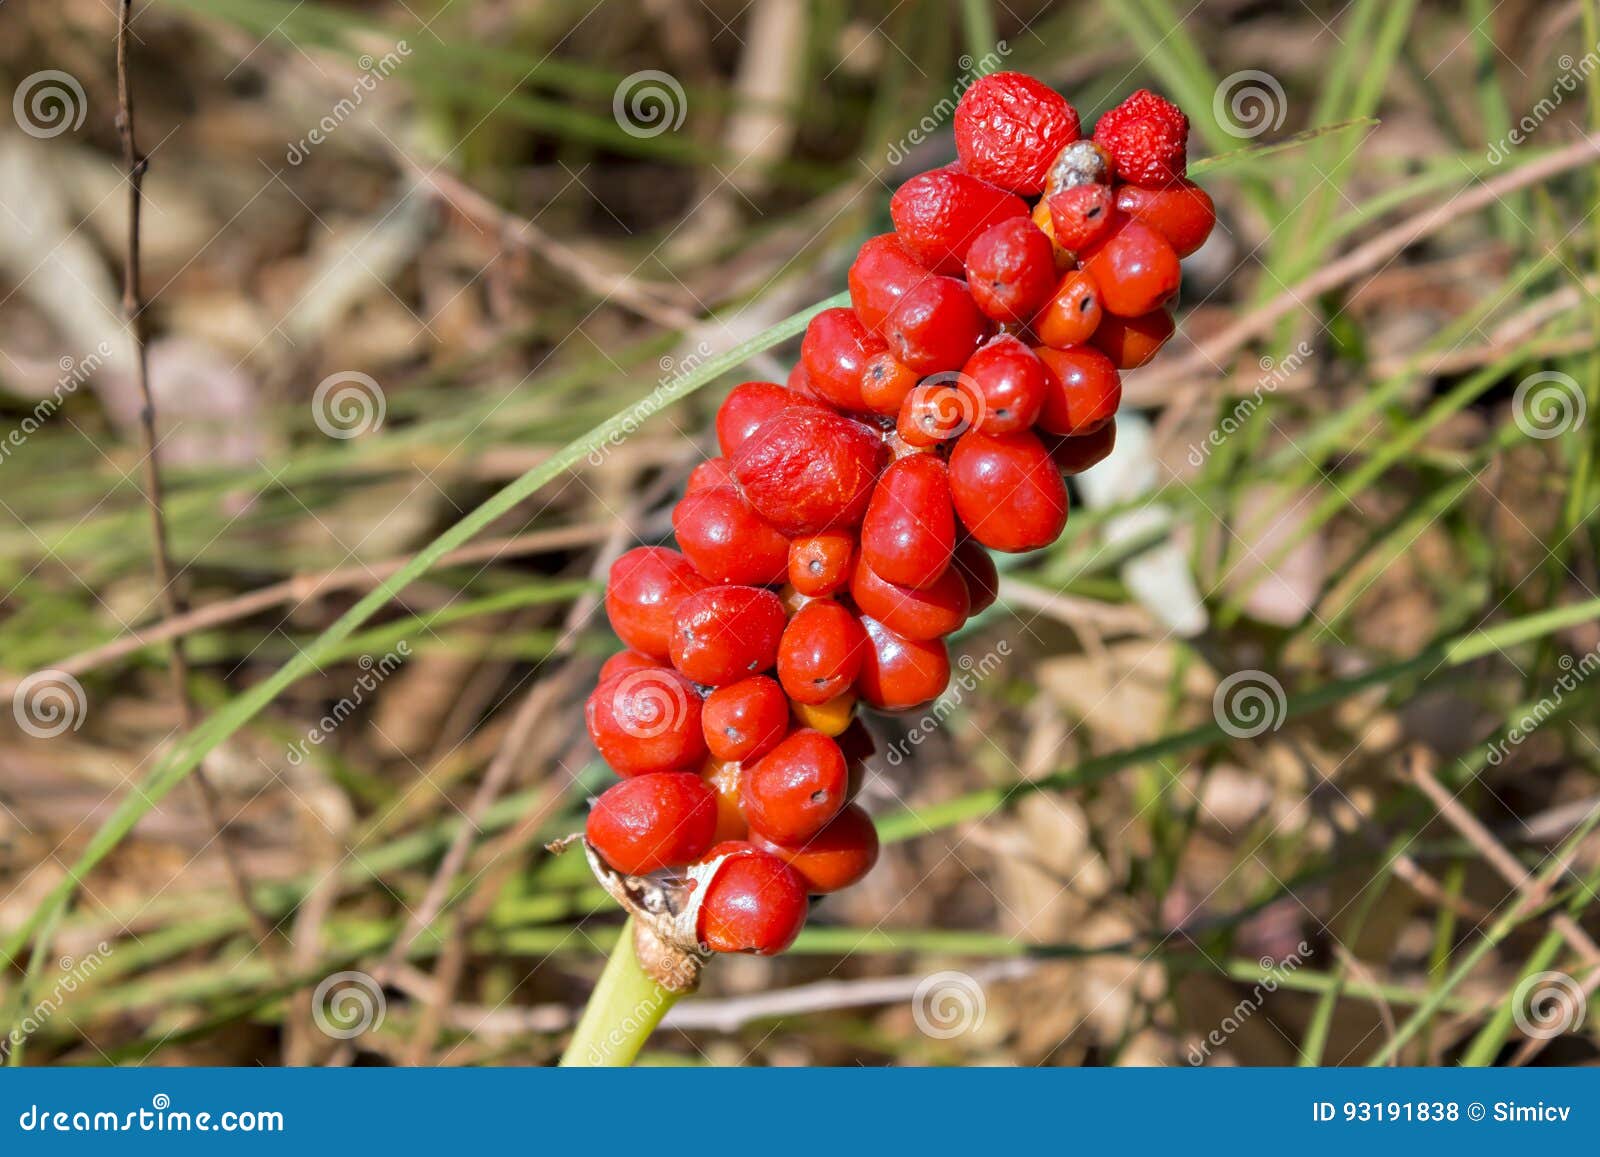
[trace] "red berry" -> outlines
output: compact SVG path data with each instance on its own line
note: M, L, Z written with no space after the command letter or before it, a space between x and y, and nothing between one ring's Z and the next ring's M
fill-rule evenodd
M1093 432L1113 417L1121 401L1121 379L1116 367L1106 355L1092 346L1079 345L1058 349L1039 348L1036 353L1046 370L1046 397L1038 419L1039 428L1048 433L1060 435L1080 435Z
M920 264L937 273L960 274L973 241L990 226L1009 218L1026 218L1029 211L1023 199L975 177L949 169L937 169L911 178L894 193L890 205L891 217L903 245Z
M742 799L751 830L776 842L791 845L802 844L823 828L843 807L848 797L848 770L844 756L836 741L816 730L804 729L794 732L747 770L742 783Z
M667 667L627 671L597 686L586 701L585 718L590 737L606 763L622 776L697 768L707 754L701 726L702 703L697 689L685 677Z
M786 387L802 399L810 401L819 401L810 384L809 378L803 362L797 362L786 379Z
M614 785L599 796L586 821L586 837L609 866L627 875L642 875L662 868L685 866L698 860L712 847L717 825L716 799L711 789L696 775L682 772L645 774Z
M637 670L654 669L666 669L665 664L639 653L625 650L611 656L601 665L597 683L603 683L616 676Z
M1061 474L1067 476L1079 474L1105 459L1114 448L1116 427L1114 419L1088 434L1072 437L1050 438L1044 439L1052 460Z
M929 587L947 571L955 541L955 519L944 462L934 455L917 454L892 462L881 476L861 527L861 557L873 572L891 582L915 588Z
M690 473L686 484L685 493L690 494L702 490L711 489L721 486L736 486L737 482L731 471L731 463L728 458L719 456L704 461L696 465Z
M1108 313L1123 317L1135 317L1159 308L1176 294L1182 276L1177 253L1161 234L1148 226L1127 218L1121 218L1108 236L1085 251L1082 265L1099 287L1102 307Z
M916 588L893 583L876 574L863 559L857 563L852 579L851 596L864 615L872 617L896 634L910 639L927 640L942 637L958 629L969 615L970 599L965 583L956 571L948 568L931 586Z
M1046 371L1033 351L1015 336L1002 334L981 346L964 365L958 387L974 398L978 415L976 428L987 433L1001 434L1029 428L1038 416L1046 394Z
M948 651L942 639L921 641L904 638L870 617L862 619L870 645L857 685L862 697L873 707L887 711L902 710L920 706L934 699L944 691L949 682L950 668Z
M1101 184L1081 184L1051 195L1048 199L1048 208L1051 216L1053 235L1055 243L1072 252L1078 253L1105 237L1112 225L1115 216L1113 194L1109 186Z
M819 599L807 603L792 616L782 636L777 661L778 678L785 693L795 702L813 705L823 704L848 690L858 674L866 643L863 630L857 617L843 605L831 599Z
M968 286L976 305L986 316L999 321L1026 322L1054 286L1056 273L1054 251L1050 237L1028 218L1013 218L992 226L977 236L967 254L965 269Z
M756 675L714 690L703 700L701 722L707 747L715 760L740 761L757 759L781 741L788 728L789 703L777 681L766 675Z
M865 327L851 308L826 309L811 319L802 342L801 354L812 392L840 409L858 411L866 408L861 395L861 381L867 360L886 349L883 340Z
M884 325L889 347L896 358L917 373L925 375L959 369L986 333L987 324L964 283L953 278L940 276L927 279L905 292Z
M909 252L895 233L886 233L870 239L862 245L848 273L848 283L852 304L861 322L873 330L880 330L891 311L906 292L932 275Z
M802 595L809 597L822 597L836 593L848 586L855 553L856 536L846 531L823 531L816 534L797 538L790 542L788 568L788 582Z
M866 409L875 413L891 416L897 415L905 397L918 383L917 373L898 361L891 353L884 351L869 359L863 372L860 389L862 401Z
M711 582L758 585L782 582L787 575L788 539L760 517L736 487L728 486L688 493L674 508L672 520L677 542L696 570Z
M811 404L809 400L791 390L772 382L751 381L740 384L731 391L718 410L715 423L717 438L723 454L729 458L766 421L790 405Z
M1186 170L1186 149L1189 126L1187 117L1170 101L1148 90L1141 89L1101 116L1094 129L1093 139L1111 155L1118 178L1131 184L1149 187L1160 187L1182 178Z
M1102 322L1103 312L1097 287L1092 276L1084 270L1072 270L1064 276L1047 304L1033 320L1033 331L1044 345L1058 349L1088 341Z
M1016 72L997 72L980 78L963 94L954 116L956 149L964 170L976 176L1023 195L1036 195L1043 189L1046 172L1061 149L1079 137L1079 115L1062 96L1032 78Z
M1143 223L1160 233L1172 246L1180 258L1186 257L1198 250L1210 234L1217 220L1213 200L1202 188L1184 179L1161 189L1147 189L1132 185L1121 186L1116 193L1116 208L1129 217Z
M1123 318L1106 315L1090 340L1092 345L1106 354L1118 370L1132 369L1147 364L1175 332L1175 322L1168 309L1160 309L1137 317Z
M774 666L785 620L783 605L773 592L755 586L716 585L684 600L678 607L671 639L671 653L674 666L695 682L714 687L726 686Z
M791 407L775 417L734 456L734 471L746 496L761 516L787 535L796 536L859 523L887 454L878 432L850 419L813 407Z
M876 862L879 850L879 838L870 817L857 804L847 806L819 832L799 847L791 848L766 839L758 834L752 836L752 843L758 848L784 861L799 875L810 894L825 894L841 890L854 884L866 876Z
M649 657L664 661L668 658L673 615L679 602L684 598L705 588L708 584L683 554L665 547L637 547L621 555L609 569L605 603L607 615L613 629L626 646Z
M700 779L713 793L716 802L717 818L715 841L746 840L749 836L748 825L744 817L740 793L744 766L738 761L713 759L707 761L701 770Z
M1065 526L1069 509L1065 485L1040 440L1029 431L993 437L976 431L963 435L952 450L949 467L952 492L957 513L974 538L991 549L1012 552L1037 549L1053 543Z
M931 379L912 390L903 403L896 425L897 436L910 447L926 449L954 439L972 427L981 415L981 398L974 392L961 390L956 383Z
M697 934L701 943L714 952L745 952L760 955L776 955L791 945L803 927L807 912L807 897L802 879L782 861L747 844L729 842L712 847L706 859L728 854L709 883L699 912Z
M999 574L991 554L976 541L967 538L960 541L953 552L952 565L961 575L969 593L970 615L975 616L995 604L999 593Z

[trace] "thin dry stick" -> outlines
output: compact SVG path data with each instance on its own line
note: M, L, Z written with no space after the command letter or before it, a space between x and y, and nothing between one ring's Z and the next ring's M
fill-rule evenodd
M129 191L122 306L134 348L136 378L142 402L141 421L144 465L143 476L145 497L150 509L155 575L165 613L172 619L186 610L174 581L163 504L163 489L158 459L155 406L149 383L147 349L140 278L140 239L142 180L148 164L136 146L133 96L128 67L128 46L132 0L121 0L116 45L118 106L117 121ZM254 904L249 881L222 810L220 799L203 766L196 767L194 778L208 825L215 831L218 846L232 889L247 915L257 942L271 954L271 927ZM188 667L182 644L174 638L169 646L169 669L184 731L192 730L199 719L188 687Z

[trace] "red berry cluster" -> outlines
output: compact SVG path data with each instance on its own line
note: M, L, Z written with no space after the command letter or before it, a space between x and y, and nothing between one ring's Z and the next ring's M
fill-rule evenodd
M625 779L599 796L586 826L587 839L613 869L632 875L720 860L699 906L698 940L712 951L782 952L801 930L810 894L833 892L862 878L879 851L872 821L852 800L872 743L853 713L858 699L882 711L919 707L944 691L951 671L944 638L996 599L997 571L987 551L1026 552L1054 542L1068 518L1065 478L1111 452L1122 369L1145 363L1171 334L1180 258L1199 248L1215 221L1210 197L1184 178L1187 120L1169 101L1143 90L1100 118L1091 140L1080 140L1078 114L1058 93L1019 73L985 76L966 91L954 116L959 162L909 179L890 202L895 231L865 242L848 274L852 308L827 309L811 320L789 383L747 382L733 389L715 418L721 456L698 465L672 518L679 549L637 547L611 567L605 607L627 650L608 661L586 707L588 730L605 761Z

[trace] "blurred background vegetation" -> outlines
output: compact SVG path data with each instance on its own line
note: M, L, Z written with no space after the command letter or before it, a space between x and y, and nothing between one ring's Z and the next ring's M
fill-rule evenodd
M792 338L720 374L716 356L840 290L854 248L887 225L897 182L953 158L947 110L977 69L1038 74L1092 118L1140 85L1162 89L1190 112L1195 176L1217 197L1222 228L1187 264L1178 340L1128 382L1121 466L1085 492L1059 545L1010 566L1003 601L957 640L965 679L936 719L875 719L881 753L864 796L892 844L866 883L819 906L797 950L778 960L724 959L654 1040L649 1061L694 1064L1589 1063L1600 1040L1582 999L1600 975L1593 884L1600 869L1596 529L1600 354L1594 126L1600 125L1596 0L1255 0L847 4L831 0L152 0L136 5L131 51L147 174L143 268L171 551L191 611L160 630L130 347L118 304L127 210L114 121L113 7L98 0L7 0L0 73L15 113L0 129L0 498L0 676L15 705L0 752L0 1013L25 1030L7 1059L27 1063L549 1063L558 1053L621 921L578 859L545 853L606 779L580 725L582 699L614 641L596 607L599 577L621 549L670 535L669 511L727 387L792 365ZM418 582L385 590L403 563L520 479ZM185 742L165 647L184 636L204 743ZM43 70L66 74L69 123L49 125L24 98ZM623 406L708 385L614 438L594 428ZM201 749L230 837L219 842L189 770ZM41 725L23 700L47 688L70 723ZM1243 673L1265 718L1229 715Z

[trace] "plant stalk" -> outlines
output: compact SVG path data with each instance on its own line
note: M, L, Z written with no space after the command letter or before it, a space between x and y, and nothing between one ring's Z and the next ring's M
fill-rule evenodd
M562 1067L625 1067L632 1064L656 1026L680 996L651 979L641 968L634 949L634 920L628 919L561 1060Z

